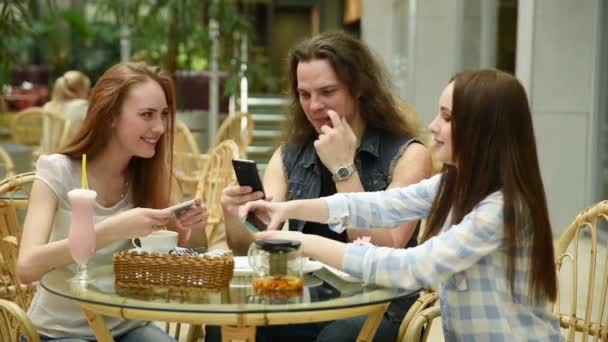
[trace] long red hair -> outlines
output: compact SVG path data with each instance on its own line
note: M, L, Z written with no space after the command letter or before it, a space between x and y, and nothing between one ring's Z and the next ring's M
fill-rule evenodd
M170 201L172 165L173 130L176 108L174 83L169 74L159 68L150 66L144 63L121 63L113 66L104 73L93 88L89 97L89 105L86 117L80 129L69 143L58 152L71 158L80 160L82 155L86 153L89 160L94 160L106 147L111 137L113 119L120 115L124 101L130 89L136 85L151 80L157 82L163 90L170 113L167 125L167 130L157 144L155 153L152 158L132 157L129 166L129 171L133 178L132 183L133 202L136 207L162 208L167 207Z

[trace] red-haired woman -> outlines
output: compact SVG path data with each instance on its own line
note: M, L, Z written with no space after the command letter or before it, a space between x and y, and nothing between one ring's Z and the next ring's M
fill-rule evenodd
M278 231L258 233L258 238L278 238L300 240L305 254L359 277L367 282L414 290L434 284L440 284L440 300L445 340L487 341L504 340L560 340L559 324L549 310L548 303L556 298L556 279L551 229L537 155L531 115L524 88L513 76L496 70L478 70L458 73L441 94L438 114L429 127L436 143L438 158L447 165L441 174L407 187L368 193L340 193L327 198L281 202L256 201L245 204L240 210L241 218L252 210L273 229L288 218L329 223L330 230L341 231L347 227L392 227L400 223L427 217L428 223L421 246L405 249L346 244L313 235Z
M67 239L72 208L66 194L71 190L80 187L81 156L87 154L87 180L89 188L98 192L94 210L96 241L96 253L89 262L97 265L111 262L113 253L129 248L131 238L147 235L165 224L178 232L181 245L187 240L192 229L203 228L206 222L206 209L200 205L175 218L165 208L170 205L170 190L173 124L175 115L175 92L171 77L159 69L138 63L117 64L104 73L92 90L87 115L83 125L71 142L57 154L41 156L37 163L36 178L33 184L19 252L18 269L20 280L25 283L35 282L52 269L71 263ZM43 340L69 339L73 341L95 339L80 308L75 302L55 296L39 286L28 312ZM173 339L149 322L129 321L117 318L107 318L106 323L117 341L172 341Z

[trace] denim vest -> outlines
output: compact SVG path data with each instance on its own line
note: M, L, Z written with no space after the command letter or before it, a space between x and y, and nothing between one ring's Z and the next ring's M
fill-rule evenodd
M413 142L421 143L414 138L399 136L371 127L367 127L355 156L355 164L365 192L385 190L391 182L391 177L394 167L394 161L398 160L407 147ZM321 191L320 162L318 158L312 141L303 145L283 144L282 157L284 173L287 177L287 193L286 200L318 198ZM413 303L417 300L418 296L395 299L390 303L384 315L394 324L398 326ZM301 232L306 222L289 219L289 230ZM419 223L412 237L404 247L413 247L417 245L416 237L418 233Z
M391 182L392 169L394 168L393 161L398 160L407 146L413 142L419 142L411 137L399 136L371 127L367 127L355 156L355 166L359 174L365 192L385 190ZM304 145L287 144L283 146L282 157L284 172L287 177L287 191L286 200L319 198L321 190L320 163L313 145L312 141ZM301 232L306 222L297 220L289 220L289 230Z

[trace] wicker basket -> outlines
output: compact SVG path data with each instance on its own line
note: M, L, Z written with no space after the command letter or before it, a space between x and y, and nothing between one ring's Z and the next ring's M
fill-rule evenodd
M119 286L139 288L157 288L180 289L196 288L210 290L219 290L228 286L233 276L234 268L233 254L228 252L220 256L199 256L151 253L143 252L132 252L124 251L114 254L113 258L115 279L115 284Z

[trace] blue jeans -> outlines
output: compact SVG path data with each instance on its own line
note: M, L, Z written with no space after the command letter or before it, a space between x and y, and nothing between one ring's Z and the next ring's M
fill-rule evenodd
M355 341L360 332L363 325L367 318L367 315L329 322L285 325L258 327L256 334L256 341L263 342L281 341L281 340L293 342L350 342ZM395 341L398 335L400 324L401 322L390 319L386 314L380 324L373 340L375 342ZM220 328L216 326L206 326L205 342L217 342L221 341L221 335Z
M168 335L161 329L152 323L146 324L131 330L120 336L114 336L115 342L145 342L150 341L171 342L175 342L175 339ZM66 337L54 338L41 335L41 341L66 342L90 342L89 340L81 339L80 338Z
M337 320L330 323L320 332L315 342L346 342L355 341L360 332L362 327L369 316L365 315L347 319ZM398 335L401 322L393 320L385 315L382 320L374 337L373 342L395 341Z
M286 325L261 326L256 328L256 342L262 342L287 341L292 342L312 342L327 323L328 322L322 322L318 323L294 324ZM205 342L220 342L222 339L220 326L211 326L207 325L205 328Z

